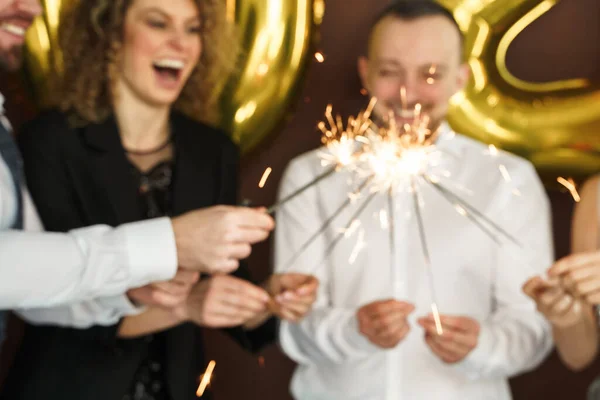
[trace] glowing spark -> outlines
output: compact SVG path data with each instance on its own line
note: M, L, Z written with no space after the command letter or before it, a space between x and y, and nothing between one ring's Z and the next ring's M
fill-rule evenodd
M382 229L386 230L389 228L390 224L390 220L388 216L387 212L385 209L381 209L379 213L379 217L380 225Z
M507 169L504 165L499 165L499 169L503 177L506 182L511 182L512 180L512 179Z
M575 202L580 202L581 200L580 196L577 190L576 185L573 179L572 178L566 179L562 177L558 177L560 178L557 178L557 182L564 186L564 187L568 189Z
M216 365L216 362L212 359L209 363L205 372L202 376L199 386L196 393L197 397L202 397L207 387L210 383L214 369Z
M316 52L315 55L315 60L316 58L317 62L322 63L326 60L325 59L324 55L320 52Z
M353 220L348 228L341 231L344 233L344 237L348 238L348 237L352 236L361 225L361 224L360 220L357 219Z
M402 110L406 110L407 108L407 96L406 89L403 85L400 90L401 102Z
M272 167L268 167L264 172L261 178L258 186L260 187L258 188L264 188L265 185L272 171Z
M260 367L263 368L264 368L265 364L265 360L263 356L259 356L261 357L258 357L258 362Z
M349 258L349 263L350 265L354 264L357 258L360 253L366 246L366 241L365 243L364 238L365 232L362 228L359 232L357 241L355 246Z
M489 154L492 156L496 156L498 155L498 151L496 147L492 144L491 144L488 146L489 150Z
M466 210L461 206L457 204L455 206L456 211L461 215L466 217L468 214Z
M436 303L432 303L431 306L434 319L436 326L437 334L439 335L443 335L443 329L442 327L440 315Z

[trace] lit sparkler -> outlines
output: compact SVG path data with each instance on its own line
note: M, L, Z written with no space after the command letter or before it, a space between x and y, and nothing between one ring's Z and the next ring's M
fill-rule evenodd
M576 185L573 179L572 178L566 179L562 177L558 177L560 178L557 178L557 182L564 186L567 190L568 189L575 202L580 202L581 200L580 196L577 190Z
M213 372L216 365L216 362L213 360L211 360L208 365L206 371L202 374L200 383L196 393L197 397L202 397L206 389L210 383L211 381Z

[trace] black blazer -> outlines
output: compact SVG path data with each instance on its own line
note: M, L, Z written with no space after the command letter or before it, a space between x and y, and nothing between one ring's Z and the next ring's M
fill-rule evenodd
M75 129L70 128L64 115L54 110L42 115L24 127L19 137L28 185L46 229L50 231L67 231L75 228L98 224L116 225L143 219L137 201L137 187L122 147L115 120L111 117L102 123ZM0 395L0 399L39 400L119 400L127 391L148 345L147 338L117 339L118 324L107 327L97 326L82 330L49 326L35 326L27 324L21 347ZM236 199L238 155L236 146L221 132L174 112L171 117L175 149L175 162L172 192L173 215L217 204L234 204ZM207 365L203 357L202 330L188 322L166 331L166 379L173 400L194 400L199 376ZM255 351L275 338L275 323L273 319L253 332L245 333L240 329L226 330L245 347ZM247 271L241 267L235 274L248 280Z

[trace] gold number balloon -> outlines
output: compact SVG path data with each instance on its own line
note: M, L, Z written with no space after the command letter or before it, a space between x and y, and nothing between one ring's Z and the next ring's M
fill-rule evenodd
M511 74L506 65L507 51L511 43L522 30L554 6L559 0L438 0L452 10L466 37L466 56L472 71L472 78L467 88L453 98L449 121L458 131L529 158L548 181L559 175L567 175L581 178L600 170L600 87L580 79L543 83L526 82Z
M322 18L324 10L324 0L227 0L228 17L236 23L242 39L243 63L235 76L228 77L226 88L221 97L220 105L223 117L220 125L234 136L243 152L247 152L263 140L283 118L295 96L301 83L315 30ZM61 6L71 0L43 0L44 16L37 19L27 34L27 49L26 62L28 75L41 107L47 105L47 79L52 65L60 60L56 37Z

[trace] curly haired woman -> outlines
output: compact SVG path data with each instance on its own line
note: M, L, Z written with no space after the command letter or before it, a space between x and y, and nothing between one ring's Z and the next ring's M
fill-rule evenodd
M61 232L93 224L112 225L165 215L178 215L190 210L218 204L235 204L238 158L236 146L222 132L206 124L216 119L215 105L221 77L233 68L236 54L221 0L81 0L67 9L61 24L60 36L64 79L56 78L57 107L28 124L19 136L24 157L29 187L46 229ZM20 351L0 397L4 399L37 400L192 400L204 366L201 326L226 328L245 348L256 350L273 339L275 320L268 306L269 295L276 295L278 316L295 321L308 311L318 288L315 279L294 274L274 275L261 287L251 284L243 267L233 276L206 276L197 283L197 275L181 273L176 280L162 283L161 290L176 300L170 303L149 298L147 288L132 289L122 301L132 301L130 315L118 321L107 316L107 325L76 328L52 326L53 313L68 312L75 322L82 314L109 310L114 298L77 309L38 311L35 318L25 312L21 314L28 322ZM190 320L189 307L202 308L201 317Z

